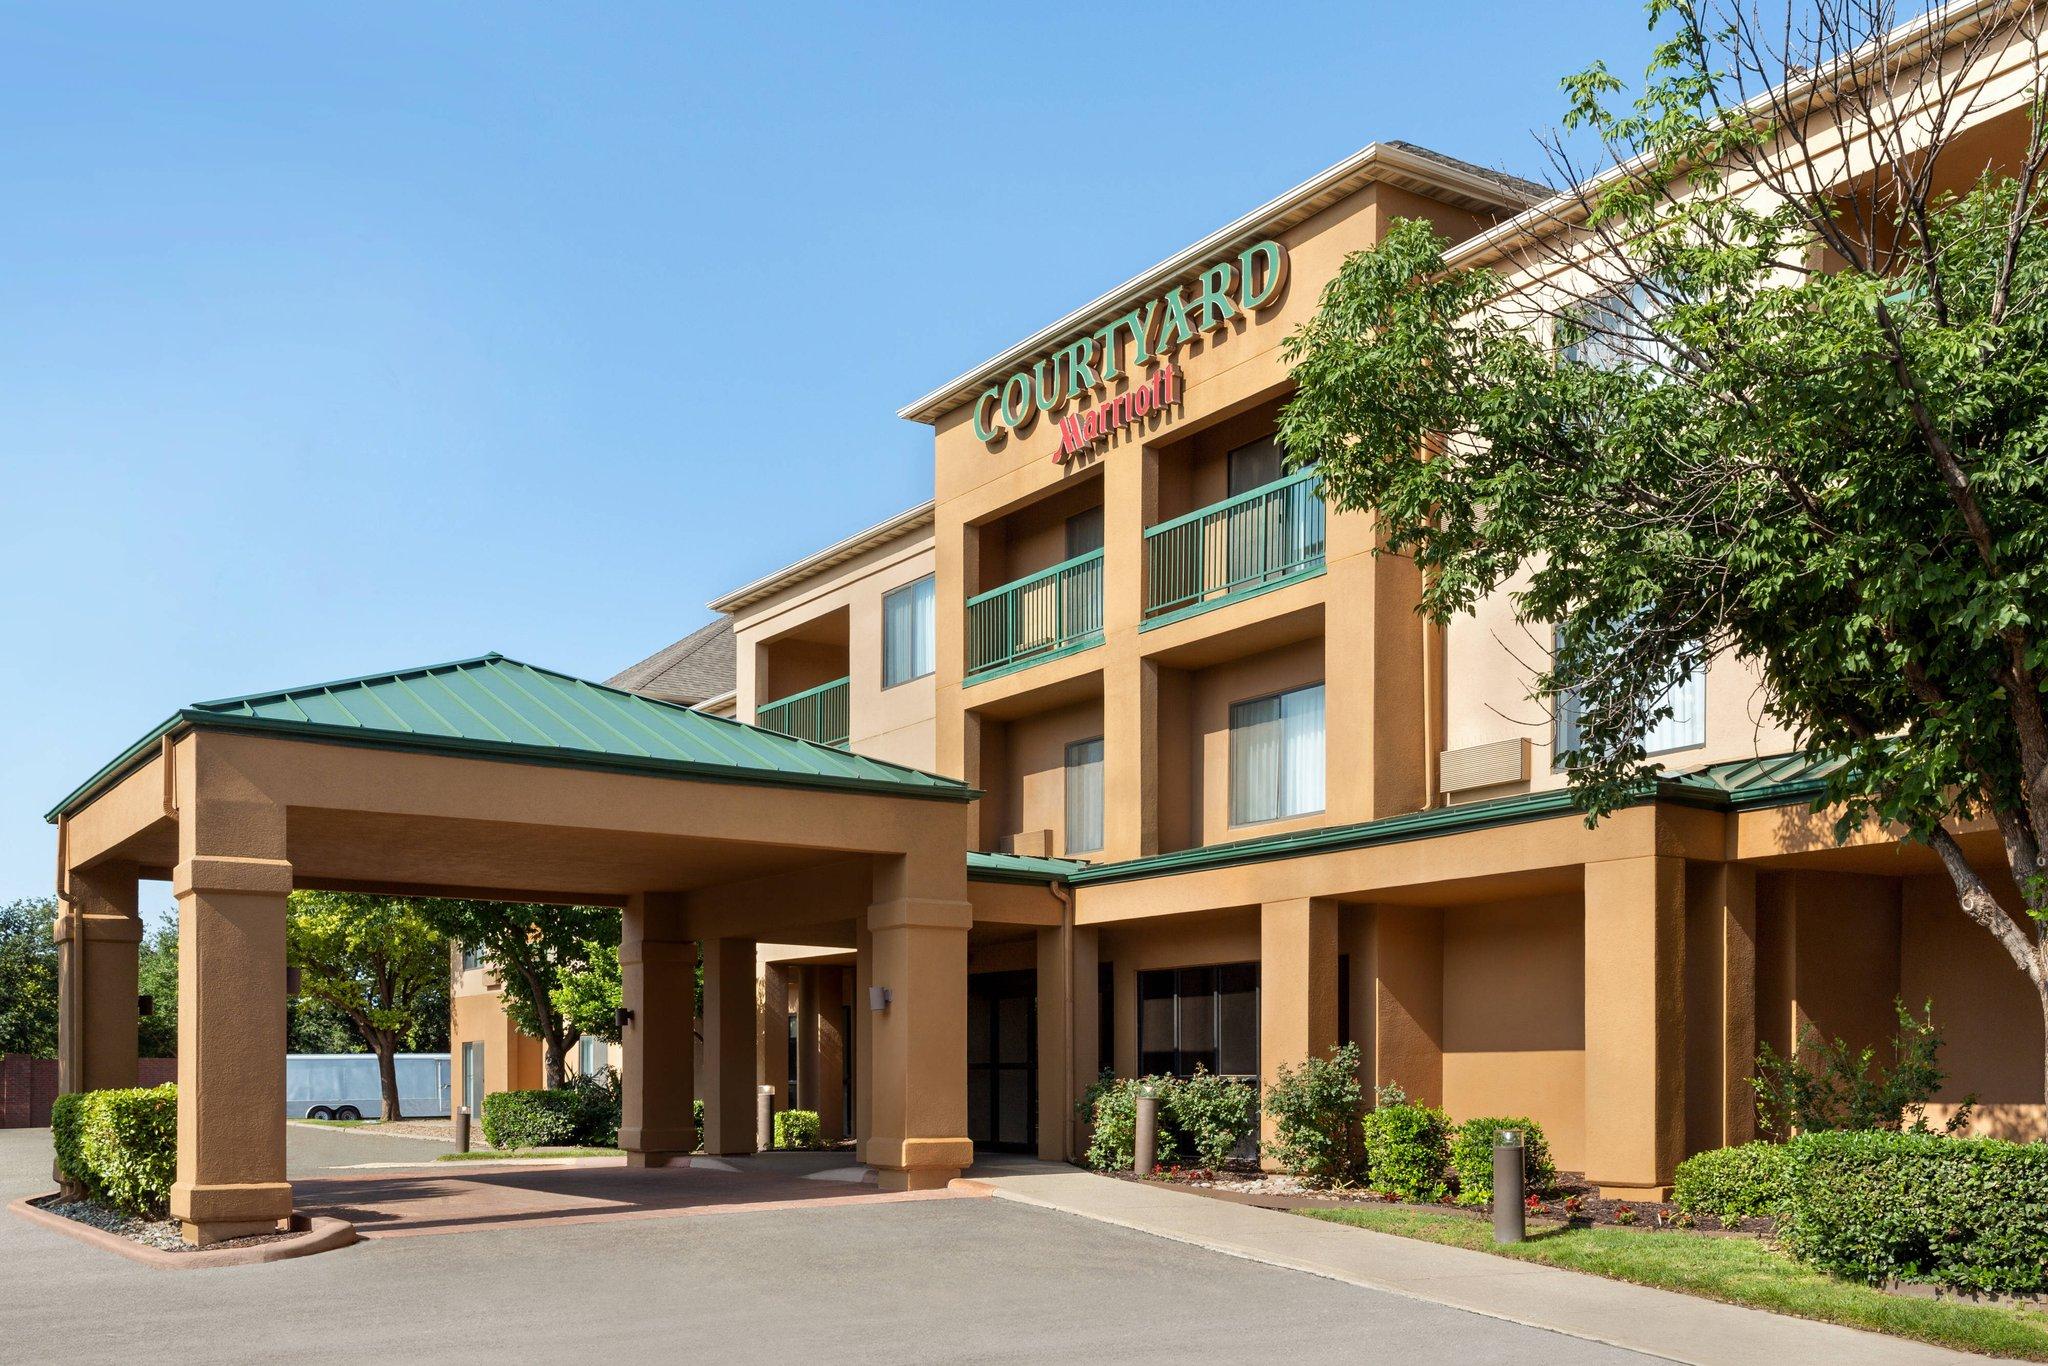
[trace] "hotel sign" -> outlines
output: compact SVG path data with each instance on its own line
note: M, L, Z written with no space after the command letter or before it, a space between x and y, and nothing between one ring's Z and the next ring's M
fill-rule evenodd
M975 438L988 444L1029 428L1039 416L1059 413L1075 400L1108 388L1128 372L1149 371L1143 380L1058 420L1062 440L1054 461L1064 463L1099 440L1154 411L1170 408L1179 398L1181 375L1172 360L1182 345L1273 302L1286 282L1287 254L1278 241L1265 240L1204 268L1192 283L1174 286L1094 330L1059 346L1032 365L981 392L973 406L971 419Z

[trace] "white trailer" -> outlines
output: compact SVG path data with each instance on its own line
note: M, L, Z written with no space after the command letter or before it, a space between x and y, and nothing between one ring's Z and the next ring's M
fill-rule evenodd
M287 1054L287 1118L346 1119L378 1118L382 1109L382 1094L375 1054L329 1055ZM398 1054L395 1062L401 1114L408 1118L451 1115L450 1054L432 1054Z

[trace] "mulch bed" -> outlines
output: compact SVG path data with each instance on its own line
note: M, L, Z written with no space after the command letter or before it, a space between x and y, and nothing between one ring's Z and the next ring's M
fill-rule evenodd
M58 1195L27 1202L40 1209L104 1231L128 1238L149 1248L176 1253L255 1246L300 1236L292 1231L247 1236L211 1244L205 1249L194 1248L183 1241L177 1222L169 1219L147 1220L126 1214L91 1200L65 1201Z
M1110 1173L1122 1179L1163 1184L1213 1198L1272 1209L1341 1208L1368 1203L1490 1220L1492 1206L1460 1206L1448 1199L1438 1204L1421 1204L1367 1189L1311 1190L1292 1178L1261 1172L1249 1164L1234 1164L1221 1169L1163 1168L1144 1179L1127 1172ZM1769 1235L1774 1222L1767 1218L1747 1218L1732 1228L1724 1228L1717 1219L1696 1223L1667 1202L1604 1199L1579 1173L1560 1172L1556 1184L1528 1209L1530 1218L1560 1220L1573 1227L1599 1226L1642 1230L1677 1230L1705 1234Z

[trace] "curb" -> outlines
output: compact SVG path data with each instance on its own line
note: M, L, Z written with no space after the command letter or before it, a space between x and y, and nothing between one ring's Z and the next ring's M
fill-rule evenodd
M362 1127L338 1127L289 1118L285 1121L289 1126L305 1128L321 1132L387 1139L409 1140L423 1142L446 1143L452 1147L455 1142L454 1137L441 1138L418 1134L383 1132L373 1123L367 1123Z
M292 1216L293 1236L265 1244L224 1249L171 1252L146 1246L126 1237L47 1211L30 1202L46 1196L21 1198L9 1204L10 1211L28 1221L100 1249L140 1262L157 1270L196 1270L274 1262L307 1256L352 1245L359 1240L354 1225L340 1219L323 1216Z

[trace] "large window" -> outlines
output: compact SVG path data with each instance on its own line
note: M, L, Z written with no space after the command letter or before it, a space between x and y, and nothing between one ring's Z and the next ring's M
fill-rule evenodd
M1233 497L1277 481L1285 472L1284 452L1275 433L1229 451L1227 455L1227 495Z
M1668 689L1659 703L1671 707L1671 714L1651 727L1643 736L1646 756L1698 747L1705 744L1706 670L1702 667L1691 671ZM1563 769L1563 755L1581 747L1583 703L1575 690L1558 693L1554 700L1553 770ZM1562 648L1561 631L1553 633L1553 650Z
M1064 852L1068 854L1097 851L1103 847L1103 739L1098 738L1070 743L1065 750L1065 825Z
M1234 704L1230 710L1230 822L1236 826L1320 812L1325 806L1325 741L1323 684Z
M1144 1075L1190 1076L1197 1067L1225 1076L1256 1076L1259 1072L1259 964L1254 962L1138 972L1140 1072Z
M578 1071L582 1076L595 1076L602 1074L608 1065L608 1046L601 1037L586 1035L579 1040L578 1051Z
M935 668L935 581L931 575L885 594L883 600L883 687L889 687L932 674Z
M462 970L467 971L475 970L484 967L484 952L479 946L463 945L461 957Z

